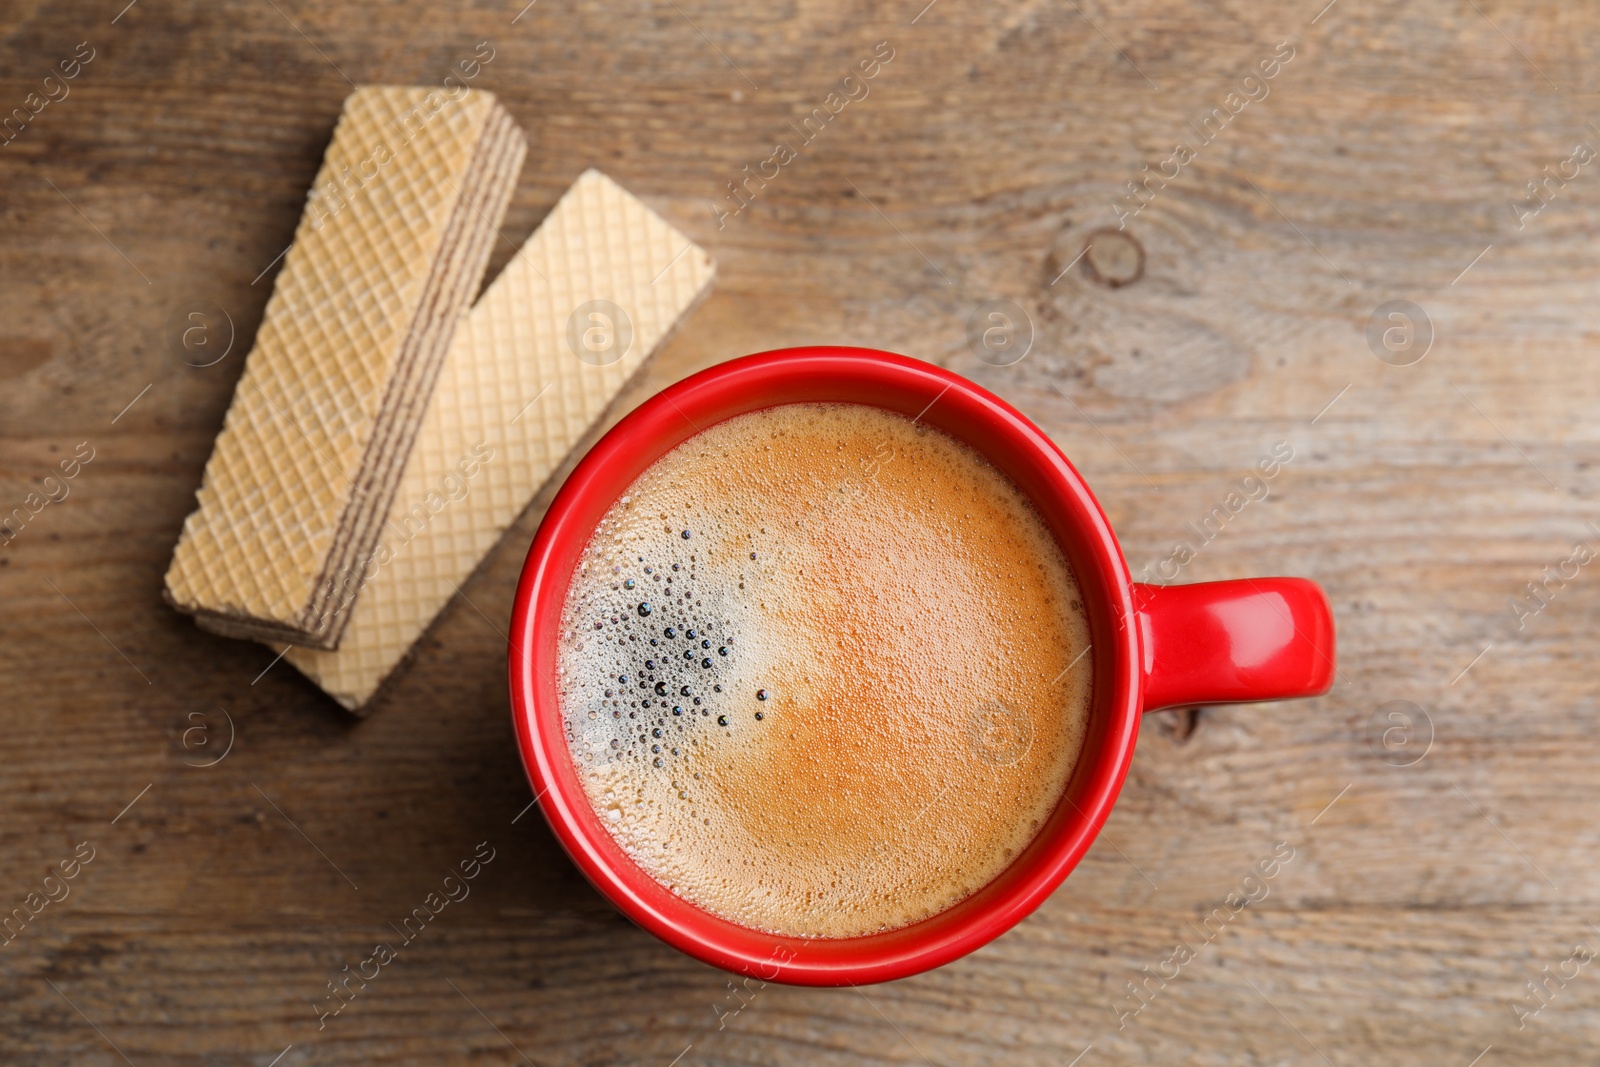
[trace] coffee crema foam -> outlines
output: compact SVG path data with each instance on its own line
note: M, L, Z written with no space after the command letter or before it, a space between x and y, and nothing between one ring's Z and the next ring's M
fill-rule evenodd
M558 691L571 751L589 800L618 843L650 875L683 899L737 924L783 935L840 938L877 933L934 916L993 881L1028 844L1059 803L1082 746L1090 705L1089 625L1074 576L1045 524L1019 490L975 451L940 431L885 410L854 404L790 404L736 417L693 436L647 469L609 510L585 549L568 590L558 648Z

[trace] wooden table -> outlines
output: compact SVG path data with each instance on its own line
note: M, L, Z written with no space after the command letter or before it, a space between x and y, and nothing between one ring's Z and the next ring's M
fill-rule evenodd
M0 510L8 513L81 446L94 457L0 551L1 909L17 908L83 842L94 857L0 953L0 1059L9 1064L941 1064L1473 1064L1592 1062L1600 1033L1600 939L1593 636L1600 611L1598 492L1600 162L1589 64L1600 12L1532 3L1216 2L791 5L398 2L365 10L295 1L23 3L6 12L0 106L23 106L60 61L93 56L0 152ZM161 603L161 579L333 121L352 82L435 83L486 39L495 53L480 75L530 133L532 147L491 275L586 165L600 166L712 251L721 269L715 292L629 387L607 422L684 374L747 351L811 342L855 342L914 353L976 378L1044 425L1096 487L1136 568L1201 580L1265 573L1309 574L1325 584L1338 612L1341 670L1333 693L1313 701L1152 718L1108 829L1071 880L1012 934L938 973L863 991L765 987L754 998L620 919L576 874L536 814L510 739L501 636L516 575L550 486L444 613L369 720L354 721L262 646L208 636ZM495 857L459 902L319 1030L316 1002L482 841ZM1279 441L1294 458L1181 569L1165 560ZM188 367L170 341L174 317L211 304L231 315L239 343L215 366ZM969 342L969 318L992 299L1016 304L1032 349L1008 367ZM894 58L806 144L794 130L884 40ZM1294 858L1208 942L1205 922L1281 842ZM725 188L781 141L797 154L737 215ZM1416 304L1408 319L1370 320L1389 301Z

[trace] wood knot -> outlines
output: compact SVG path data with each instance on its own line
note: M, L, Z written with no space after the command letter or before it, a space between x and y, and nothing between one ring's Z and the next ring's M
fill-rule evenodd
M1083 256L1084 270L1090 280L1109 288L1120 288L1135 283L1144 275L1146 253L1142 246L1130 233L1114 228L1103 228L1088 235Z

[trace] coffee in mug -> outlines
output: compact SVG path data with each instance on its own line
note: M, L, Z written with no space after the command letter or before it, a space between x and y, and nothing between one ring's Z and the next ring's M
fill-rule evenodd
M1083 744L1093 691L1088 622L1077 582L1058 544L1027 498L977 450L916 419L864 404L785 404L733 417L690 437L646 469L611 507L590 538L568 589L557 648L557 691L571 753L588 799L618 844L651 877L692 904L742 926L788 936L846 938L895 929L936 915L990 883L1026 848L1062 798Z

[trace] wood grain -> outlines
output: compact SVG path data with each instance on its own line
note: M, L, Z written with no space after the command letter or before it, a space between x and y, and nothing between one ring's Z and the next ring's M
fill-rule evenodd
M912 1064L1541 1064L1589 1061L1600 1034L1600 981L1585 968L1518 1030L1526 985L1600 935L1593 644L1600 585L1586 566L1520 629L1507 601L1597 533L1600 180L1588 165L1518 228L1524 185L1600 136L1590 120L1600 13L1522 1L1270 4L1248 0L813 5L476 3L352 5L114 2L104 5L15 4L4 16L0 107L17 107L84 40L97 55L0 153L0 514L9 514L82 441L95 458L0 551L1 907L15 907L79 841L98 850L71 887L0 951L0 1035L8 1064ZM861 343L914 353L976 378L1044 425L1096 487L1136 569L1155 565L1276 441L1295 448L1283 473L1182 571L1182 581L1289 572L1321 580L1338 613L1342 673L1332 694L1311 702L1203 711L1187 738L1173 717L1151 719L1115 816L1081 868L1036 915L989 947L932 975L861 991L766 988L736 1015L725 979L620 920L577 875L541 823L510 743L501 638L516 574L550 486L446 611L368 721L355 722L260 646L208 636L160 603L160 579L349 82L434 83L484 39L496 49L479 80L509 107L533 143L491 275L586 165L600 166L718 258L717 290L628 388L608 421L682 375L744 352L808 342ZM1285 40L1295 57L1131 220L1143 274L1114 288L1133 251L1108 245L1075 262L1123 193ZM497 857L423 935L320 1031L313 1002L483 840ZM871 85L721 228L714 203L882 40L895 52ZM1297 852L1272 885L1119 1031L1117 1003L1282 840ZM1390 299L1420 304L1436 332L1427 357L1407 368L1379 362L1364 337L1373 310ZM1011 367L985 365L967 344L967 317L991 299L1012 300L1032 319L1033 350ZM185 366L167 321L209 300L232 317L234 353L212 367ZM1432 744L1418 762L1384 749L1374 714L1409 700ZM223 708L238 730L226 759L202 769L226 738Z

